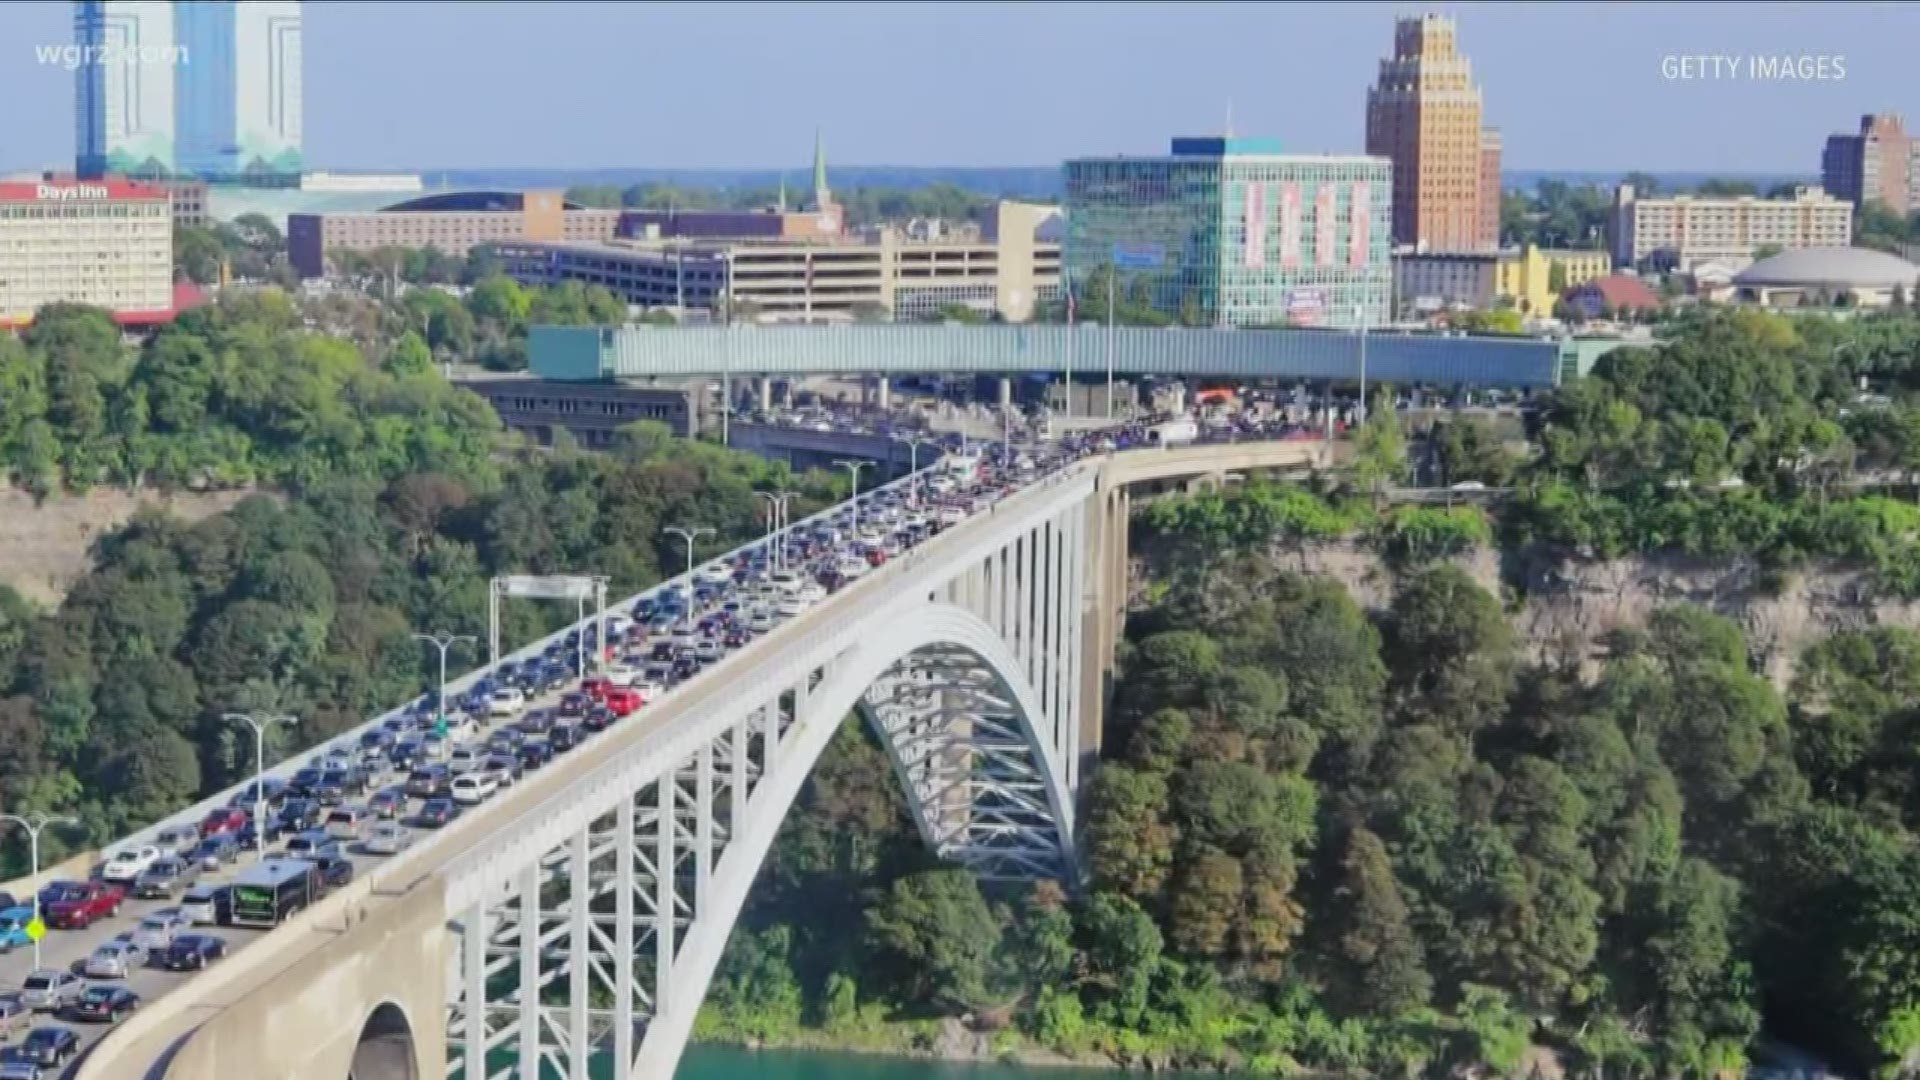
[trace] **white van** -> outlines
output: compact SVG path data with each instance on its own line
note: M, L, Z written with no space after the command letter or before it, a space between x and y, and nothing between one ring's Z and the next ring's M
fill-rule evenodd
M802 575L797 571L790 569L783 569L775 572L772 576L771 581L781 594L791 596L798 592L804 583Z
M523 691L514 687L505 687L493 690L488 699L488 711L491 716L515 716L525 707L526 697Z
M453 749L447 761L448 771L456 776L479 770L482 766L487 755L483 749L471 746L460 746Z

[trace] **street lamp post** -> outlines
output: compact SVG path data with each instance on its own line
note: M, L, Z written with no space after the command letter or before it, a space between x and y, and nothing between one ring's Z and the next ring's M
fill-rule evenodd
M694 565L694 549L698 537L702 535L711 535L716 532L713 528L701 527L690 530L677 527L669 527L662 531L666 533L676 535L683 539L686 547L686 573L690 578Z
M1366 395L1367 379L1367 325L1364 305L1355 305L1355 316L1359 331L1358 353L1359 381L1359 419L1364 423L1368 414L1368 404Z
M0 814L0 821L15 823L27 831L30 841L31 880L33 885L32 922L38 924L41 918L39 902L40 883L38 877L40 871L39 858L39 836L42 830L54 824L77 825L79 820L69 815L54 815L39 811L28 811L24 815ZM40 940L44 935L43 929L32 940L34 961L33 968L37 971L41 966Z
M223 719L230 722L243 722L253 729L256 737L256 770L254 779L255 797L254 827L257 853L264 855L265 835L266 829L264 779L264 744L267 731L275 724L291 725L298 722L296 717L285 715L256 716L242 713L225 713Z
M860 510L858 502L859 492L858 482L860 470L873 465L871 461L857 461L841 459L835 461L836 466L848 469L851 479L852 486L851 495L851 502L853 513L853 530L857 534L860 528Z
M768 524L767 541L769 546L770 564L773 570L782 569L784 541L780 538L786 527L789 501L800 493L793 491L755 492L756 496L767 501L768 511Z
M414 639L431 644L437 648L439 656L438 698L436 708L436 715L443 718L447 712L446 692L448 651L452 645L462 642L477 646L477 638L467 635L456 635L443 632L435 634L416 633L411 635Z
M917 457L918 448L922 445L937 445L937 441L922 438L917 436L906 440L910 450L909 486L908 491L910 504L916 508L919 506L919 489Z

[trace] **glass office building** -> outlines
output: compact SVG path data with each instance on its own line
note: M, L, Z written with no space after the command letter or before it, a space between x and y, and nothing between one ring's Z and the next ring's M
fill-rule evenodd
M85 178L120 173L145 177L196 176L207 180L294 184L302 170L302 10L300 0L197 0L85 0L75 6L73 58L76 81L77 171Z
M1126 293L1145 296L1156 309L1188 325L1350 327L1385 324L1390 311L1391 164L1377 157L1284 155L1272 140L1233 138L1174 139L1168 157L1071 159L1065 166L1067 219L1062 268L1077 294L1104 281L1109 267Z

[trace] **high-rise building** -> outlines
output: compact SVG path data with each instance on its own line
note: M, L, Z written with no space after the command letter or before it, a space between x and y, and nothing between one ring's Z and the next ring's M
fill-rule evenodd
M76 68L76 126L77 170L82 177L98 177L110 172L147 176L166 175L174 171L175 69L181 55L174 38L173 5L165 0L88 0L75 5L75 38L83 62Z
M1482 129L1482 99L1466 57L1457 51L1455 23L1450 18L1428 15L1397 20L1393 56L1381 61L1376 85L1368 91L1365 152L1393 161L1393 238L1396 243L1432 250L1479 250L1497 245L1500 147L1497 134Z
M188 175L217 180L292 182L301 173L302 25L300 0L196 0L84 0L76 5L75 34L84 60L76 70L78 167L81 176L98 177L110 172L142 176Z
M1904 131L1901 117L1894 114L1874 114L1861 117L1857 134L1832 134L1826 142L1822 158L1823 185L1834 196L1859 205L1878 203L1902 216L1920 207L1920 139L1911 139Z
M1077 294L1110 270L1127 294L1142 297L1152 308L1192 325L1380 325L1388 319L1391 284L1388 230L1392 165L1381 157L1283 155L1273 140L1217 137L1174 139L1167 157L1079 159L1066 162L1066 234L1062 265Z

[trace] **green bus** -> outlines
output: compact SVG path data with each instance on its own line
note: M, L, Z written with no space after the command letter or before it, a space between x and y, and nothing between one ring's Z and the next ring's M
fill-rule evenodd
M245 927L272 928L311 905L320 895L319 874L314 864L302 859L270 858L243 871L230 886L230 925Z

